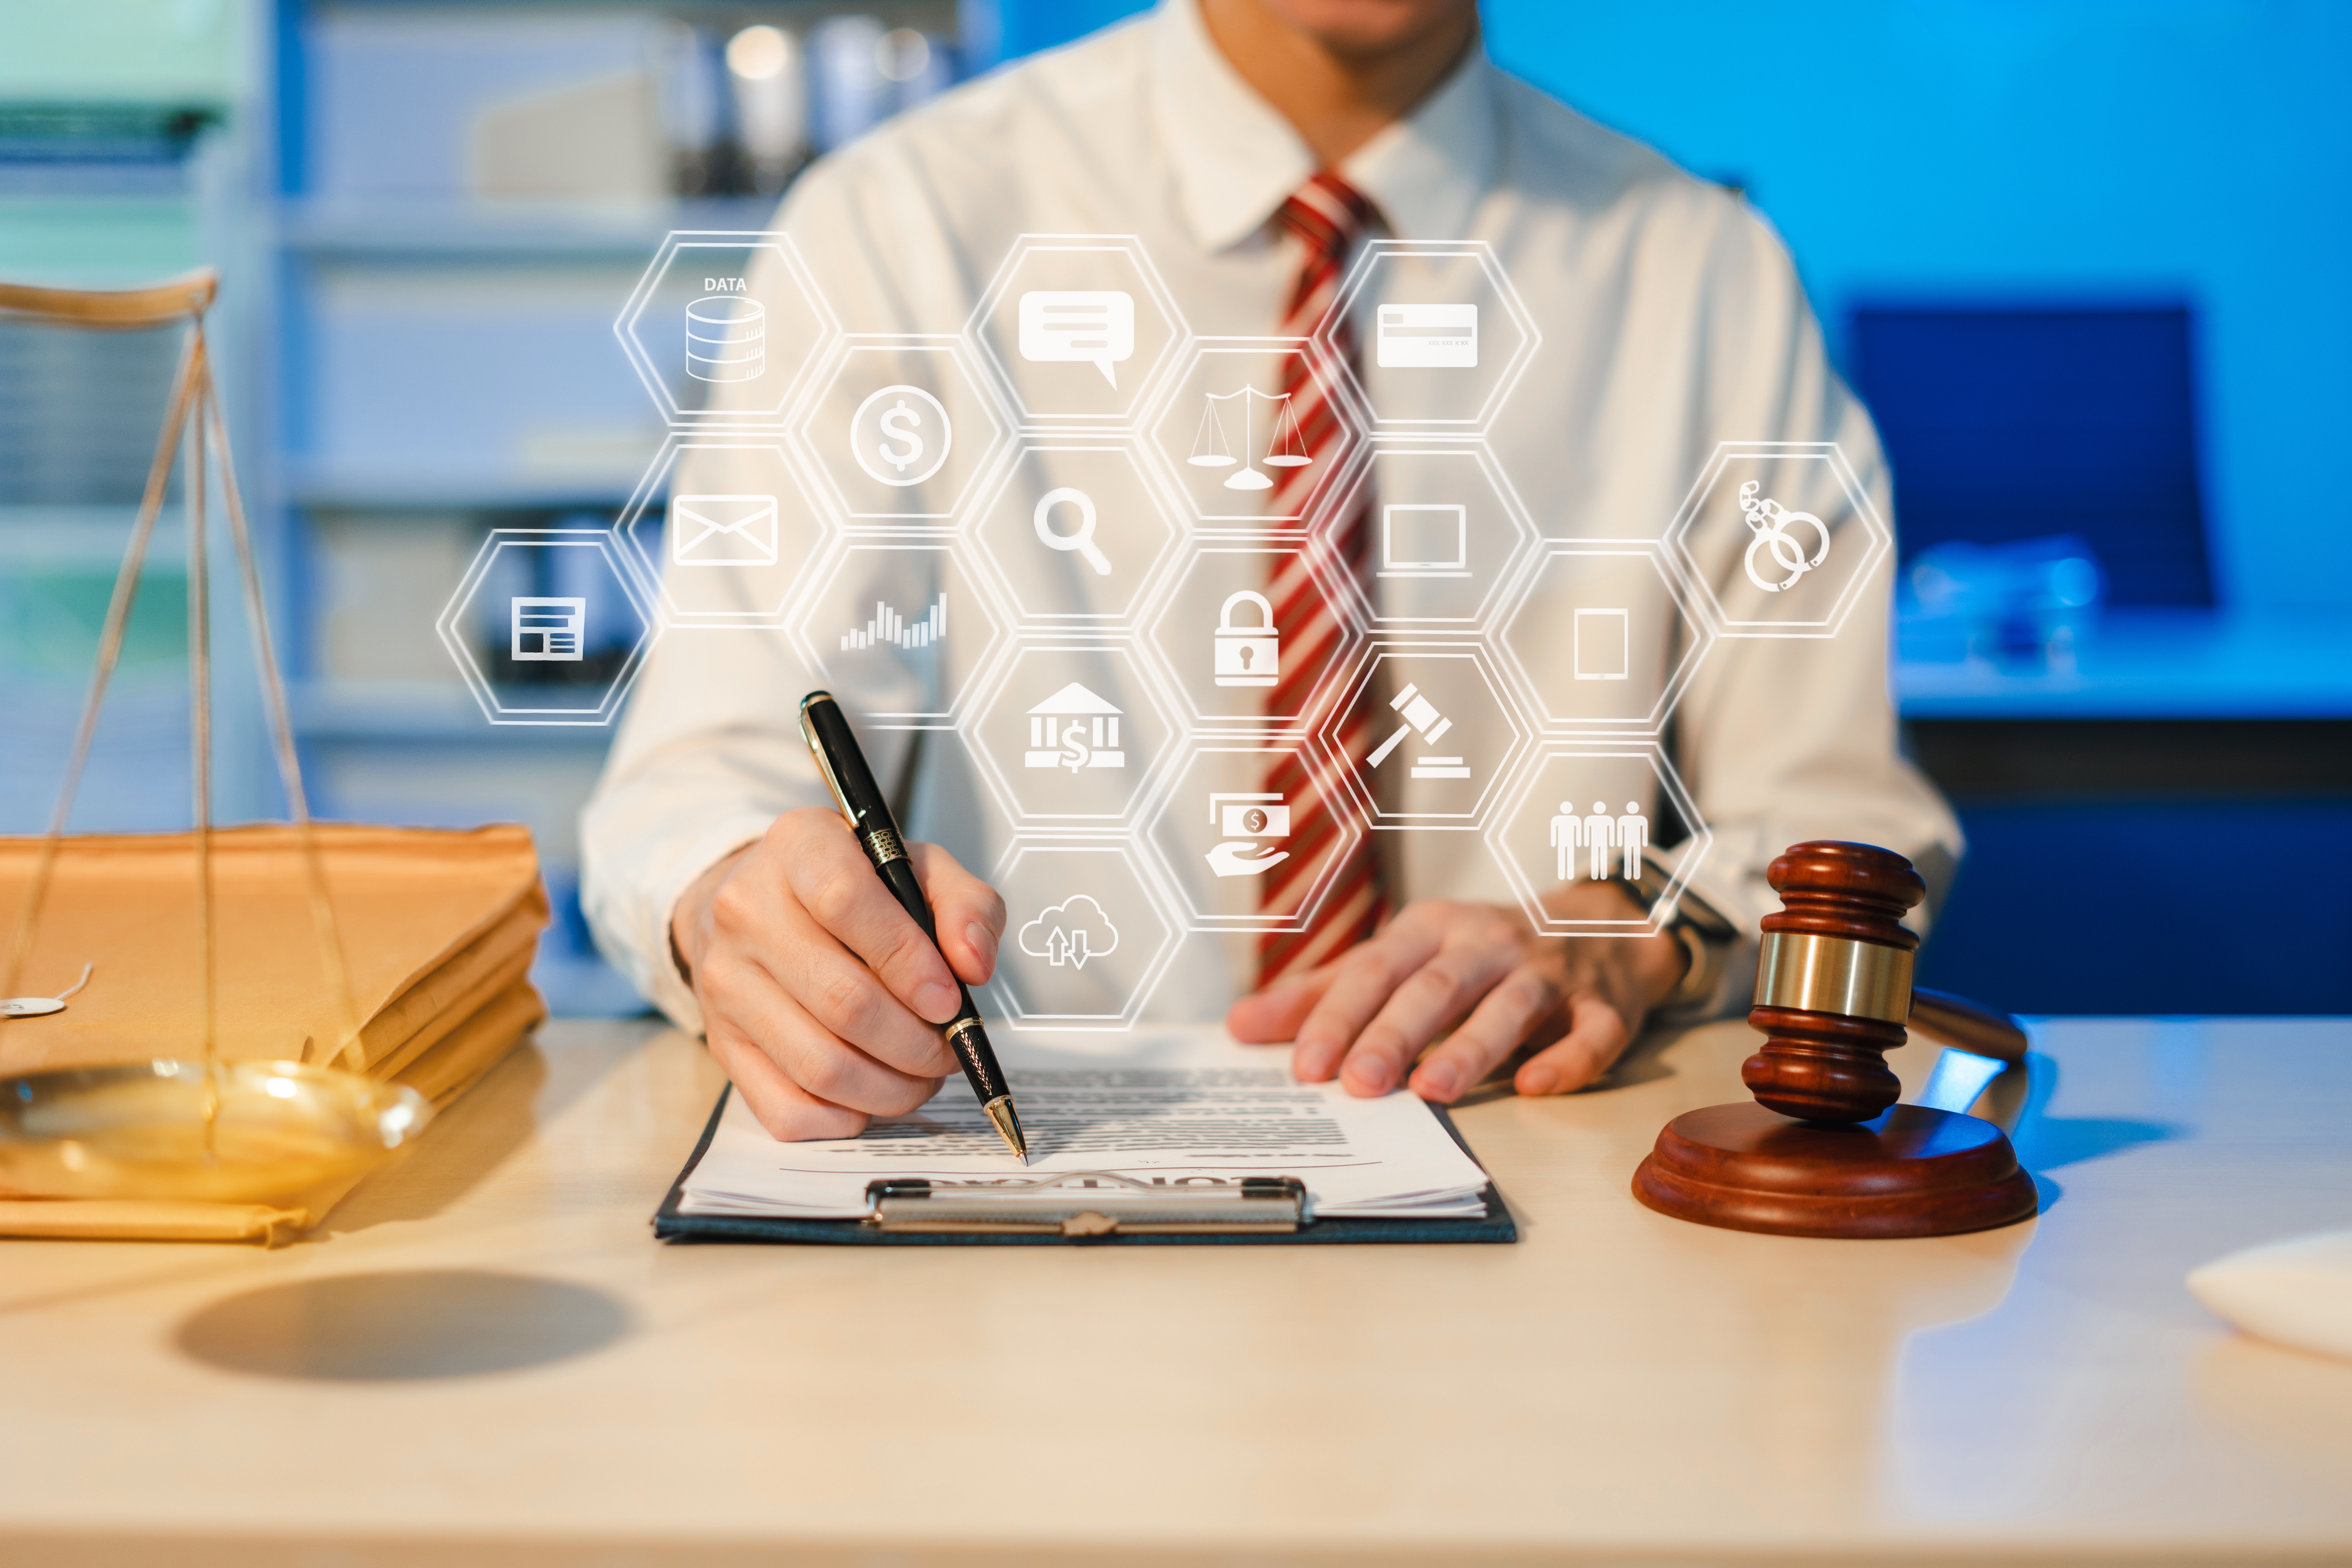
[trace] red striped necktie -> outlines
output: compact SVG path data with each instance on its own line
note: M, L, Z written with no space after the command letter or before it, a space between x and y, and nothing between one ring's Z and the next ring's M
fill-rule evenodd
M1370 201L1337 174L1326 169L1285 201L1276 218L1304 247L1300 267L1279 331L1286 337L1305 338L1314 333L1332 303L1350 250L1375 215ZM1388 910L1370 834L1359 837L1313 918L1300 930L1265 931L1258 941L1258 984L1325 963L1373 933ZM1268 694L1268 713L1305 712L1308 691L1345 639L1339 607L1314 585L1301 551L1277 554L1268 590L1282 653L1279 679ZM1303 889L1294 884L1313 874L1341 826L1334 813L1345 805L1310 785L1303 748L1279 753L1266 774L1265 790L1294 805L1288 858L1259 879L1261 910L1287 914ZM1283 390L1307 453L1330 450L1339 416L1301 355L1286 355ZM1333 558L1366 586L1373 497L1367 484L1329 528ZM1269 498L1269 516L1301 513L1315 479L1307 467L1285 468ZM1340 723L1340 742L1349 758L1360 760L1370 748L1369 687ZM1342 320L1329 339L1335 351L1355 363L1358 349L1351 328Z

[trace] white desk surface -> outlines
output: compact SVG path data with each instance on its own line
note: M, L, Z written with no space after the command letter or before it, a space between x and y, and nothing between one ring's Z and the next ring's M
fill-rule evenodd
M1992 1234L1899 1242L1803 1241L1706 1229L1651 1214L1628 1194L1630 1173L1670 1114L1735 1096L1745 1027L1721 1025L1643 1053L1615 1088L1557 1100L1487 1100L1459 1119L1524 1223L1517 1247L903 1249L657 1246L646 1221L690 1147L721 1080L698 1046L648 1025L554 1024L454 1110L411 1157L353 1195L315 1240L289 1248L0 1242L0 1561L210 1563L551 1563L1330 1562L2307 1561L2352 1558L2352 1366L2241 1338L2201 1311L2181 1285L2189 1267L2243 1244L2352 1223L2352 1023L2072 1021L2042 1031L2051 1057L2026 1107L2019 1144L2047 1184L2040 1219ZM1929 1051L1896 1053L1915 1089ZM375 1276L354 1321L348 1277Z

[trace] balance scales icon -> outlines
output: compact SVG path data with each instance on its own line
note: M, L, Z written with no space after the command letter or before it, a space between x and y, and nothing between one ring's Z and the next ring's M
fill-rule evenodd
M1192 467L1228 468L1242 462L1240 470L1223 479L1223 488L1240 490L1260 490L1271 488L1274 481L1255 465L1284 468L1304 467L1314 460L1306 450L1290 405L1291 394L1267 394L1247 385L1232 393L1205 395L1203 417L1188 461ZM1246 457L1256 450L1255 433L1255 399L1276 404L1265 455L1252 462ZM1241 399L1244 426L1239 458L1229 442L1219 405Z

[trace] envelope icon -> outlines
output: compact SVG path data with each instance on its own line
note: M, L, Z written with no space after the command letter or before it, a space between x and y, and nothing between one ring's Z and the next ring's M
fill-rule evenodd
M778 505L774 496L685 494L672 498L669 520L673 560L678 566L773 566L778 561Z

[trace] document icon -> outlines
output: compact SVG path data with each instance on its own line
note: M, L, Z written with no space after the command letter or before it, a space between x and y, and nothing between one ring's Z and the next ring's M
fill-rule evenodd
M678 566L772 566L778 561L778 511L776 497L761 495L718 495L685 494L672 499L669 521L673 560Z
M1388 368L1475 368L1477 363L1477 307L1474 304L1386 304L1378 309L1377 364Z
M510 658L517 662L578 662L583 660L584 597L515 597L510 600Z

